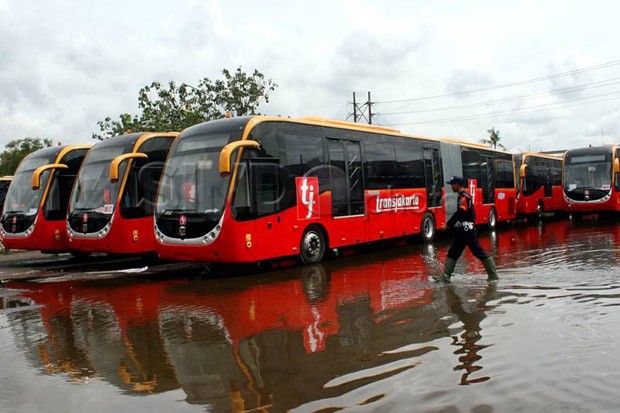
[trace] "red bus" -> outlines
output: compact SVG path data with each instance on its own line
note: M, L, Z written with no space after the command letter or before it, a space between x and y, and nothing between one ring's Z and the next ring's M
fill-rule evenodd
M485 224L493 231L499 222L507 222L516 219L516 196L514 159L511 153L490 148L484 145L455 139L444 138L442 147L444 170L448 171L445 176L455 175L462 176L468 180L468 191L472 197L477 225ZM446 207L449 217L456 209L456 194L449 194ZM447 147L446 142L452 145ZM447 191L451 192L449 185Z
M70 251L70 247L66 233L65 222L70 192L81 164L91 145L66 145L41 149L25 157L18 166L7 194L1 220L0 230L5 248L15 249L38 250L51 253Z
M566 207L566 202L564 198L562 186L562 158L557 156L545 154L528 152L515 155L515 161L516 171L519 171L519 179L517 187L517 213L521 215L531 215L536 214L540 220L545 212L562 212Z
M179 133L134 133L114 137L94 145L85 158L72 193L67 220L67 229L72 249L86 253L97 252L135 254L145 254L155 251L155 243L153 233L153 210L154 200L166 156L173 141Z
M580 215L585 213L606 212L620 212L620 145L605 145L605 146L582 148L569 150L564 154L563 187L564 197L567 203L567 211L574 215Z
M447 194L445 181L452 175L466 174L471 177L480 221L495 224L498 219L512 219L516 215L513 155L464 143L405 135L394 129L307 117L298 119L258 116L211 121L185 129L171 148L158 193L155 217L157 251L161 258L236 263L248 263L288 256L297 256L305 263L320 262L327 250L420 233L425 240L433 239L437 226L445 224L446 215L456 210L456 194Z

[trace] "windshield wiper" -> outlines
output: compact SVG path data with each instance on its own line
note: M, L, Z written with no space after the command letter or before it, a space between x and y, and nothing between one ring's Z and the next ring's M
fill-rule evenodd
M191 209L186 209L179 208L175 209L165 209L162 213L162 215L169 215L175 213L196 213L196 211L195 209L189 210Z
M25 213L25 210L13 210L9 211L5 211L5 214L14 214Z

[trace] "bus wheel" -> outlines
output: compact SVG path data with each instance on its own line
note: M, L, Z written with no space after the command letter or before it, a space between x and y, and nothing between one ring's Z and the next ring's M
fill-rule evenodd
M326 247L326 241L324 233L319 227L313 226L309 226L305 231L301 239L300 248L300 259L305 264L312 264L320 262L324 255Z
M488 218L488 225L489 229L493 230L496 229L497 225L497 213L495 208L491 207Z
M432 241L435 235L436 229L435 219L431 213L425 213L422 221L421 228L421 232L422 238L424 242L428 242Z

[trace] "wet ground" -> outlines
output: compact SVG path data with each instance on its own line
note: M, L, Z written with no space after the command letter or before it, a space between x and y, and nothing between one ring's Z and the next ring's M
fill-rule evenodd
M447 237L430 244L402 243L346 253L321 265L254 272L232 268L215 269L208 266L137 259L94 257L81 262L66 256L47 256L31 253L13 253L0 258L0 412L282 412L370 411L375 412L620 412L617 384L620 380L620 223L614 222L555 220L542 225L521 223L492 232L481 231L481 244L495 256L501 281L487 284L482 266L468 252L459 262L452 285L435 285L428 276L439 271L450 241Z

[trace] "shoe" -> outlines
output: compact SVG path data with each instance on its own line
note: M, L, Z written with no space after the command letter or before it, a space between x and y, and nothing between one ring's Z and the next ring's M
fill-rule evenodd
M482 262L488 275L487 281L497 281L500 279L499 278L496 271L494 260L492 258L488 258Z

